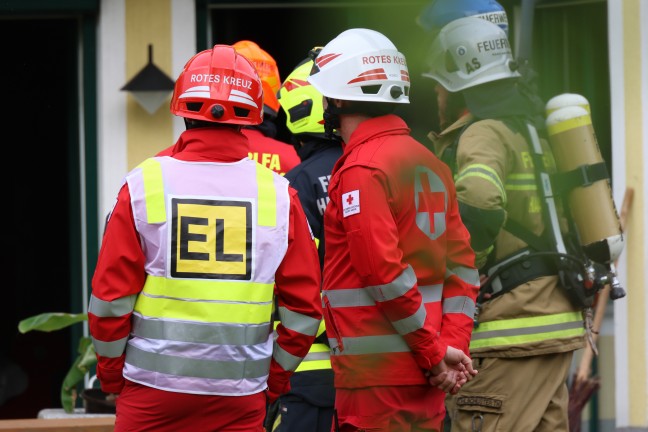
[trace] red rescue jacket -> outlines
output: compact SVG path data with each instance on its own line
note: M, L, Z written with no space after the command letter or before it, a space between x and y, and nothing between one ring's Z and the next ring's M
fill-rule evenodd
M324 314L332 355L331 359L337 388L354 388L391 385L418 385L428 383L424 373L443 359L448 344L467 352L473 324L474 306L479 284L468 232L460 219L453 180L449 169L428 149L409 135L409 129L402 119L393 114L364 121L353 133L333 171L329 187L330 202L324 216L326 247L323 296Z

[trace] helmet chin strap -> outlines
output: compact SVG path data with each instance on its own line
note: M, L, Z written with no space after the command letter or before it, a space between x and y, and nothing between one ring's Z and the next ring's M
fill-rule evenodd
M324 121L325 137L328 139L340 140L340 136L333 131L340 129L340 121L339 114L358 114L362 112L356 105L352 104L347 107L338 107L333 103L333 99L326 97L327 105L323 114Z
M325 109L323 114L325 134L326 138L331 139L335 138L334 130L339 129L340 125L340 121L339 114L343 113L343 109L336 107L332 100L333 99L326 97L327 105Z

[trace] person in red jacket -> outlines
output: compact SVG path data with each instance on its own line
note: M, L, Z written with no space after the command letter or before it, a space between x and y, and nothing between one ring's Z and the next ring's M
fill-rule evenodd
M276 139L277 133L277 127L275 123L280 107L277 96L281 85L281 80L276 62L273 57L254 42L247 40L242 40L232 44L236 51L250 60L255 67L262 82L263 90L263 101L264 119L261 124L245 126L242 131L248 138L250 143L249 158L254 160L278 173L284 175L302 161L292 145Z
M289 379L312 346L322 318L320 291L321 278L317 250L297 193L283 177L247 158L249 143L240 130L243 125L258 124L262 118L262 86L254 66L231 46L217 45L192 57L176 81L170 112L184 118L186 129L168 155L149 158L127 174L107 223L93 279L88 315L90 332L97 357L97 373L103 392L117 394L115 431L253 431L262 432L266 406L291 389ZM281 320L274 339L272 318L275 304Z
M324 215L326 251L323 274L323 306L336 390L335 406L339 431L440 431L445 415L444 398L447 393L455 393L476 374L467 352L472 330L479 281L468 232L460 218L452 176L447 166L422 144L411 137L406 122L392 113L397 104L409 102L410 82L405 58L384 34L368 29L351 29L343 32L325 46L318 55L308 80L325 98L325 127L329 134L337 128L344 144L343 153L334 166L328 189L330 200Z

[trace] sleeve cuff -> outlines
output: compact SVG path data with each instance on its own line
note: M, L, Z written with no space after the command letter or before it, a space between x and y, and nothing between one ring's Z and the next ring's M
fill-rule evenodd
M97 368L97 376L99 380L101 386L101 390L105 393L110 393L119 394L124 387L125 381L121 369L117 370L108 370Z

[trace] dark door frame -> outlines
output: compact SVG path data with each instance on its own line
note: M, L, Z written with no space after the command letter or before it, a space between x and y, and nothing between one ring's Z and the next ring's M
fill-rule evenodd
M77 130L78 134L70 138L68 149L76 148L78 153L68 156L77 166L76 170L70 169L69 175L70 181L68 193L71 197L69 211L71 215L69 240L70 268L70 312L85 312L87 308L90 282L98 254L99 239L97 153L97 30L100 0L59 0L55 2L47 0L5 0L0 3L0 20L21 19L74 19L77 23L77 62L76 66L78 85L76 90L65 103L71 114L68 119L72 131ZM81 329L72 329L72 351L76 352L76 346L82 334ZM87 329L83 328L83 333L87 333Z

